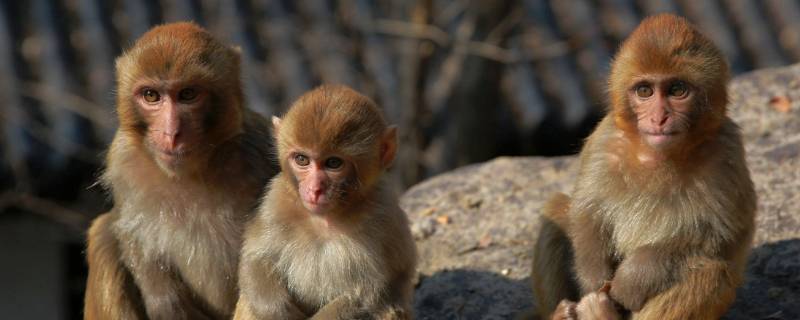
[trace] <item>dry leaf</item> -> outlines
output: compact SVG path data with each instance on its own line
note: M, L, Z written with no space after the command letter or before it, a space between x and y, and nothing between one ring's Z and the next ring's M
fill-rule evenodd
M477 246L479 248L485 248L489 247L493 243L491 235L487 233L488 234L484 234L479 240Z
M447 215L441 215L436 218L436 220L439 224L444 225L450 224L451 220L449 216Z
M773 109L774 109L779 112L784 113L789 113L791 110L791 103L789 99L785 96L775 96L771 98L769 102Z
M423 210L418 213L418 216L422 217L426 217L432 215L436 210L436 208L434 207L429 207Z

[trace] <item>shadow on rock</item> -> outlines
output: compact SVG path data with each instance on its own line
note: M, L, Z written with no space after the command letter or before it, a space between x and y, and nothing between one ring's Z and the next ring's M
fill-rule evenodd
M735 304L724 318L728 320L761 319L800 319L800 238L761 245L752 251L749 260L745 283L738 289Z
M496 273L483 271L460 269L451 270L438 272L428 277L421 278L415 294L415 303L416 318L421 320L432 319L511 319L520 311L529 308L532 304L531 289L527 280L514 280Z

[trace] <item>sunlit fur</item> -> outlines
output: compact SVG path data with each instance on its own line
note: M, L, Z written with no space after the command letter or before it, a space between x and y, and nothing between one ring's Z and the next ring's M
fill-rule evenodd
M545 221L555 221L542 226L566 231L566 237L552 230L541 231L555 236L540 238L533 266L533 282L555 276L547 282L559 287L579 286L582 295L597 290L607 279L611 281L610 297L632 312L632 319L719 319L734 300L736 287L741 283L753 232L756 197L746 164L739 128L725 114L728 71L720 51L683 19L669 15L661 15L644 20L623 45L613 64L610 79L611 110L587 141L581 153L579 177L571 199L562 198L544 212ZM663 75L677 75L699 91L690 124L692 128L679 153L661 153L656 150L644 150L626 96L633 78L652 73ZM578 299L574 296L552 296L540 289L536 291L541 316L547 317L558 299ZM560 259L555 263L546 263L547 256L558 257L574 249L574 259ZM574 267L574 277L562 277L559 270ZM572 246L557 245L569 239Z
M416 252L405 213L398 206L396 196L386 188L381 176L388 163L382 161L382 145L395 143L396 136L384 136L387 126L374 103L365 97L345 87L323 86L304 95L290 108L277 129L277 142L283 170L272 182L257 215L246 230L240 273L241 296L237 306L235 319L304 319L311 316L323 319L350 319L369 314L377 319L407 319L411 318L412 279L415 274ZM349 201L343 212L333 215L328 212L313 216L302 204L288 160L288 152L296 147L319 153L341 154L345 159L356 163L361 198L338 199L335 201Z
M269 131L266 120L243 108L238 52L215 41L206 31L191 23L177 23L156 27L141 37L132 48L117 60L118 87L117 98L120 127L108 151L106 168L101 178L101 183L111 191L114 203L113 210L97 218L89 232L87 253L89 267L85 311L87 319L119 319L140 317L130 309L145 310L149 318L174 319L203 317L226 318L232 315L237 296L237 267L243 227L268 180L276 171L269 149ZM146 142L148 124L138 114L134 99L137 82L168 81L192 83L210 92L210 97L197 116L205 119L198 152L187 155L178 171L165 170L154 160Z

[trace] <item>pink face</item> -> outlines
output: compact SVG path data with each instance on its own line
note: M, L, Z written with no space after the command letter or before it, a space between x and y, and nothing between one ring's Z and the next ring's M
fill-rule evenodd
M324 155L296 150L289 153L289 162L292 173L296 178L299 184L298 190L304 207L313 214L323 215L339 201L345 197L349 186L355 179L350 178L354 175L352 163L339 155Z
M652 147L660 150L675 144L685 136L690 128L690 116L694 102L695 93L688 82L673 77L659 76L647 76L640 79L632 88L629 93L629 99L636 117L637 128L643 140Z
M140 86L134 91L134 98L139 110L147 125L147 130L145 140L148 148L158 163L163 167L174 170L186 156L190 154L202 138L205 116L207 112L203 107L208 99L206 91L196 86L186 85L172 85L168 83L159 82Z

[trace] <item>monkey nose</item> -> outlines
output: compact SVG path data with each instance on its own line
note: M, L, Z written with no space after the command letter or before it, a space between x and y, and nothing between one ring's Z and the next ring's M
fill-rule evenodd
M664 127L669 119L669 115L665 113L664 114L656 115L650 118L651 122L651 123L655 125L660 128Z
M179 136L177 132L169 132L165 131L161 133L160 139L160 145L163 150L170 152L178 148L179 140L178 141Z
M314 201L317 202L318 202L324 193L325 189L321 187L312 191L312 196Z

